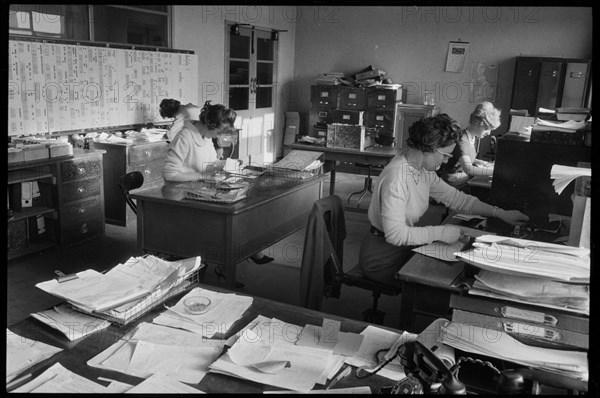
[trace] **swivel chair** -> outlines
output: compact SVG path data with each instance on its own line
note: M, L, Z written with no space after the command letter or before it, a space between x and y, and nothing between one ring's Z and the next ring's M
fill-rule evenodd
M385 284L371 280L364 276L358 264L346 273L343 268L343 242L345 238L345 229L344 210L342 201L336 194L316 200L309 218L303 253L300 287L301 304L306 307L319 310L322 296L339 298L342 285L352 286L366 290L371 291L373 299L371 307L362 312L364 321L377 324L383 324L384 312L378 310L378 301L382 294L390 296L397 296L402 292L399 286ZM322 234L324 244L317 243L312 245L308 234L314 232L314 226L326 228L326 233ZM318 264L310 269L311 259L328 257L324 264ZM324 252L316 253L310 251L320 247ZM319 297L314 297L320 293Z
M131 198L129 194L131 190L137 189L141 187L144 182L144 178L143 174L139 171L134 171L126 174L120 177L119 184L124 196L127 203L133 212L137 215L137 209L136 202Z

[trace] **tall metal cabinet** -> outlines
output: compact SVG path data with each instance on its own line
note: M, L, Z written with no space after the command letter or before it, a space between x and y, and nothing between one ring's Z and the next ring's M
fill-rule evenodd
M591 59L572 59L545 57L517 57L516 60L513 89L511 104L511 109L526 109L530 115L536 115L541 107L549 109L555 109L559 107L581 108L586 106L590 89Z

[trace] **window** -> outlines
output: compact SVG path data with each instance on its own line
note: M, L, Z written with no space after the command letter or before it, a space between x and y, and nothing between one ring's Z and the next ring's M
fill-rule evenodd
M47 37L61 39L84 40L89 40L88 5L45 5L23 4L11 4L9 11L9 34Z
M132 6L110 5L54 5L12 4L9 10L9 34L74 40L108 42L157 47L170 47L170 6L162 5L140 5Z

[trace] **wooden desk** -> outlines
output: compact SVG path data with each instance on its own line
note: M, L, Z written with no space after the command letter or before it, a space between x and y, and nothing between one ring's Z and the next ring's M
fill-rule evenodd
M221 265L229 287L233 289L236 276L236 264L306 226L307 218L315 201L320 198L324 176L320 175L307 180L302 180L264 175L256 180L247 198L232 204L221 204L185 199L184 184L173 184L167 183L160 187L137 191L130 196L137 201L137 215L138 247L145 252L156 252L185 257L201 256L203 261Z
M137 322L122 328L112 325L102 331L90 335L74 342L70 342L59 332L30 317L10 327L11 331L25 337L65 349L52 358L36 365L23 373L30 373L36 377L56 362L60 362L65 368L96 382L99 376L134 385L141 383L143 379L122 373L88 366L86 362L115 343L141 322L149 322L165 309L162 305L158 308L147 314ZM227 338L235 334L259 315L302 326L307 324L321 325L324 318L332 319L341 321L341 332L361 333L369 324L364 322L349 319L265 299L254 297L253 303L240 320L236 322L226 335L218 334L212 338L216 339ZM195 386L206 393L250 393L259 394L267 390L281 390L277 388L221 374L209 373ZM336 388L363 386L368 385L375 394L382 387L391 386L396 382L377 375L364 379L357 379L353 373L336 384ZM198 285L202 288L227 293L233 292L218 287ZM174 305L183 294L168 300L167 305ZM398 330L377 326L400 333Z
M293 149L315 151L324 153L326 166L331 169L330 190L330 195L334 195L335 189L336 162L340 161L345 162L361 163L376 166L384 166L388 164L397 153L398 148L388 147L376 147L370 148L360 151L355 149L341 148L330 148L306 144L295 143L295 144L285 146L286 148Z

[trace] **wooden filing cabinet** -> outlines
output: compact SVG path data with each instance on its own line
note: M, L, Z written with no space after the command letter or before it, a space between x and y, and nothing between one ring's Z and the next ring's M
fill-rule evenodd
M168 147L166 140L158 142L143 142L131 144L122 144L95 142L93 147L107 151L104 157L104 194L106 222L114 225L127 226L128 222L135 220L135 214L128 208L119 183L120 177L127 173L134 171L141 171L144 177L143 189L164 183L162 173Z
M408 130L412 124L422 118L434 116L437 112L437 108L432 105L410 104L396 104L395 111L395 119L394 136L396 140L396 147L404 147L406 140L408 137Z
M12 211L12 217L8 221L8 260L58 245L64 248L104 234L103 159L104 151L75 149L73 155L56 158L51 158L8 164L8 191L9 207ZM22 206L21 183L37 182L40 194L29 207Z
M104 233L103 178L103 169L102 154L89 157L64 161L59 164L58 183L59 209L61 240L62 244L67 246L81 242Z

